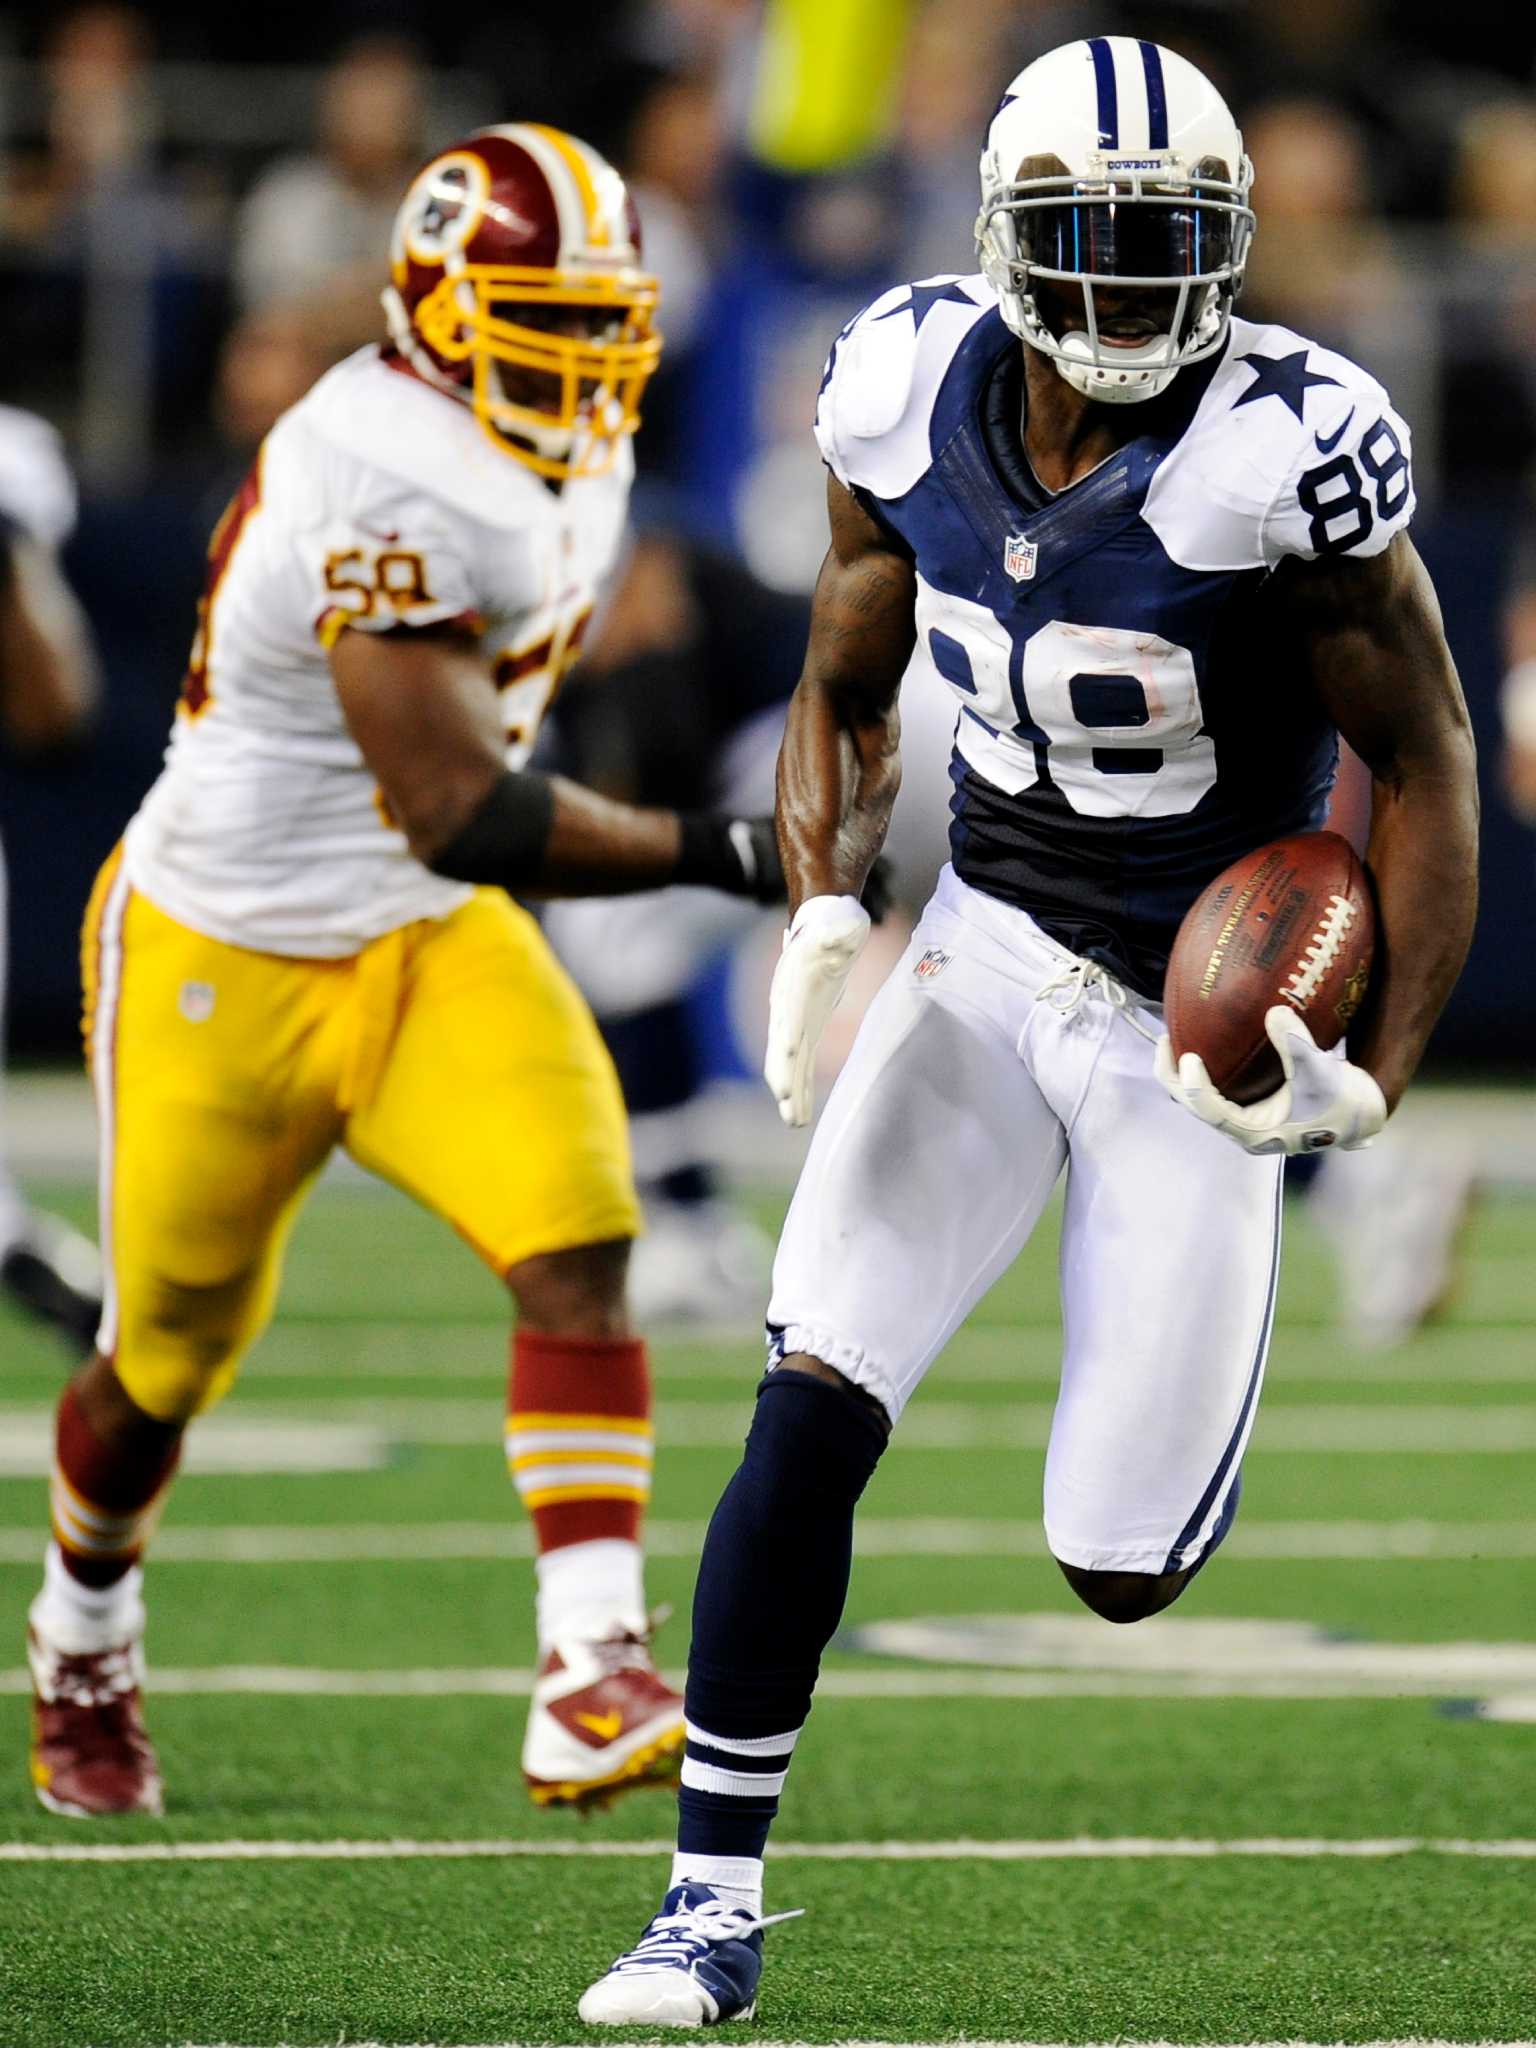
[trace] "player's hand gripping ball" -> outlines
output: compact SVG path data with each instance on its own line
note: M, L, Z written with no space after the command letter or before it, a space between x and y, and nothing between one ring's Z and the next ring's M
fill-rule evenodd
M1186 914L1170 957L1164 993L1167 1034L1158 1047L1157 1075L1174 1098L1250 1151L1270 1154L1366 1144L1386 1122L1386 1105L1372 1076L1333 1054L1359 1009L1368 985L1375 938L1374 906L1366 873L1346 840L1326 831L1277 840L1234 863L1208 886Z

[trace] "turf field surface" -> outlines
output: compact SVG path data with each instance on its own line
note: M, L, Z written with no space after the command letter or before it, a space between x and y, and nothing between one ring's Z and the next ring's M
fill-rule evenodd
M1335 1337L1321 1247L1294 1212L1271 1375L1232 1542L1171 1616L1131 1631L1082 1621L1038 1537L1039 1464L1057 1343L1051 1232L1041 1237L936 1369L870 1489L847 1626L787 1792L768 1910L805 1906L807 1918L770 1931L759 2032L770 2041L1516 2041L1536 2037L1536 1373L1536 1203L1485 1204L1449 1320L1395 1354L1354 1354ZM0 2044L185 2044L578 2042L575 1996L653 1909L664 1876L669 1796L645 1792L586 1822L535 1812L522 1798L516 1760L532 1645L527 1543L500 1459L504 1319L498 1291L448 1231L391 1196L327 1185L299 1226L280 1320L177 1487L150 1575L152 1715L171 1802L164 1821L65 1824L35 1808L25 1782L21 1634L43 1528L38 1452L65 1361L44 1336L0 1326L0 1530L0 1728L14 1763L0 1801ZM656 1343L662 1429L651 1594L685 1612L699 1537L745 1427L760 1351L745 1333ZM687 1647L680 1617L657 1648L676 1667ZM56 1860L97 1847L154 1860Z

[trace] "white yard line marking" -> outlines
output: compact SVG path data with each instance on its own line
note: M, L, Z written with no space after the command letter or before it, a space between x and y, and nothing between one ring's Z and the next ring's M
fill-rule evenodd
M188 1437L189 1470L356 1469L340 1460L375 1464L388 1440L432 1446L480 1446L498 1440L503 1426L500 1401L488 1389L484 1397L323 1400L284 1409L246 1404L200 1424ZM1465 1407L1445 1405L1275 1404L1260 1414L1253 1445L1255 1453L1441 1454L1520 1453L1536 1449L1536 1406L1530 1404ZM904 1418L893 1445L904 1451L1038 1451L1048 1442L1053 1405L932 1402L917 1404ZM750 1405L745 1389L741 1400L661 1403L657 1424L659 1442L668 1449L740 1449ZM52 1413L49 1409L0 1407L0 1476L31 1476L45 1472L51 1455Z
M153 1540L156 1565L171 1563L256 1565L367 1562L396 1563L527 1559L533 1552L531 1532L509 1512L506 1519L481 1521L251 1525L166 1525ZM1223 1552L1224 1559L1275 1561L1495 1561L1536 1558L1536 1521L1496 1522L1239 1520ZM932 1558L1045 1557L1042 1527L1033 1519L872 1518L856 1525L855 1548L864 1559L927 1557ZM661 1520L647 1524L647 1547L652 1557L697 1558L703 1543L705 1522ZM33 1567L41 1557L42 1534L31 1526L0 1530L0 1563Z
M1251 1448L1260 1453L1483 1453L1518 1452L1536 1448L1536 1404L1465 1407L1448 1405L1374 1406L1353 1404L1292 1406L1281 1403L1260 1412Z
M1254 1837L1250 1838L1074 1838L1052 1839L774 1843L774 1859L844 1862L992 1862L1190 1860L1246 1858L1377 1860L1417 1855L1494 1860L1536 1860L1536 1839ZM562 1838L540 1839L428 1840L395 1838L352 1840L244 1840L120 1843L0 1843L0 1863L104 1863L521 1859L628 1859L671 1858L672 1840L585 1841Z
M823 1672L817 1689L822 1698L874 1702L942 1700L1131 1699L1152 1701L1474 1699L1492 1695L1500 1684L1518 1683L1523 1673L1436 1668L1428 1651L1425 1670L1416 1676L1364 1673L1349 1667L1288 1675L1249 1671L1138 1672L1133 1670L835 1669ZM528 1698L533 1682L527 1669L438 1667L398 1670L337 1670L255 1664L191 1668L150 1666L149 1685L154 1696L352 1699ZM24 1667L0 1670L0 1696L30 1696L30 1673ZM674 1668L663 1675L680 1689L686 1674ZM1517 1718L1512 1712L1488 1718Z
M195 1475L260 1476L371 1471L387 1466L393 1451L390 1433L374 1424L361 1405L347 1419L307 1418L301 1413L218 1416L189 1433L183 1471ZM47 1473L52 1459L54 1423L51 1410L0 1409L0 1478L32 1479Z
M525 1522L513 1520L510 1506L506 1520L478 1522L245 1526L166 1526L157 1531L153 1543L154 1564L272 1564L453 1562L529 1559L534 1553L532 1534ZM652 1556L698 1556L706 1527L705 1523L649 1524L647 1547ZM0 1529L0 1564L35 1565L42 1556L41 1539L36 1530Z
M1536 1521L1439 1523L1423 1520L1373 1521L1254 1521L1245 1526L1240 1519L1222 1552L1224 1557L1293 1561L1308 1560L1391 1561L1395 1559L1442 1559L1456 1561L1518 1559L1536 1556Z
M1505 1723L1528 1724L1536 1723L1536 1691L1501 1694L1467 1703L1469 1718Z
M996 1675L1012 1671L1111 1674L1165 1682L1180 1677L1205 1687L1317 1683L1349 1687L1362 1694L1401 1691L1442 1696L1536 1687L1536 1643L1506 1640L1384 1641L1341 1638L1309 1622L1163 1614L1134 1631L1106 1631L1087 1613L1050 1612L912 1617L861 1624L840 1637L838 1646L918 1663L978 1667Z
M408 1328L388 1319L310 1325L303 1316L290 1316L269 1336L246 1370L243 1386L255 1398L272 1398L272 1381L328 1382L412 1380L495 1390L502 1319L444 1319ZM1467 1385L1531 1385L1530 1338L1528 1326L1434 1331L1396 1352L1364 1353L1342 1348L1330 1332L1315 1341L1305 1327L1291 1324L1268 1375L1271 1401L1276 1390L1305 1385L1432 1384L1451 1391ZM1060 1373L1060 1333L1054 1324L996 1326L976 1323L955 1335L934 1370L933 1387L946 1393L967 1385L1056 1386ZM656 1383L705 1381L736 1387L747 1398L762 1366L762 1332L738 1326L659 1328L648 1331ZM1476 1358L1460 1356L1476 1342Z

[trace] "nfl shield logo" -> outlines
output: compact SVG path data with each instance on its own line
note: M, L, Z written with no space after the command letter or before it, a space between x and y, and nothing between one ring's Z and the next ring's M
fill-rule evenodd
M1006 573L1015 581L1028 580L1035 575L1038 552L1038 546L1019 533L1006 538L1003 561Z
M922 979L931 979L939 975L950 962L952 956L942 948L931 947L920 957L913 970L916 977Z

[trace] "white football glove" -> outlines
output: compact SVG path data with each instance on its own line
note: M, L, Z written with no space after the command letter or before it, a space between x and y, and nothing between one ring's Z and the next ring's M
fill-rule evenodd
M1318 1048L1306 1023L1291 1006L1279 1003L1265 1012L1265 1030L1281 1061L1285 1080L1268 1098L1246 1106L1233 1103L1217 1091L1199 1054L1185 1053L1175 1066L1167 1033L1157 1041L1155 1073L1169 1095L1199 1118L1255 1155L1310 1153L1334 1146L1347 1151L1368 1145L1387 1122L1388 1108L1377 1082L1365 1070Z
M855 897L822 895L804 900L784 935L782 953L771 983L764 1075L786 1125L801 1126L810 1120L813 1102L815 1054L826 1024L842 995L851 970L867 938L872 920Z

